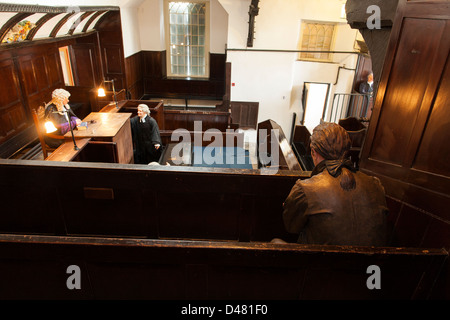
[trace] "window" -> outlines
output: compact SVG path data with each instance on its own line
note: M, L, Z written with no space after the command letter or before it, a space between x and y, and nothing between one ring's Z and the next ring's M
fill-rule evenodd
M73 75L70 58L69 52L69 48L66 46L64 47L60 47L59 49L61 64L64 79L66 87L67 86L74 86L74 80Z
M209 53L209 2L201 1L182 2L166 0L166 18L167 70L168 76L177 77L184 77L205 78L209 77L209 63L208 59Z
M303 22L302 25L301 35L301 39L299 43L299 50L306 51L304 50L313 51L332 51L335 31L335 24L331 23L315 22ZM302 52L298 55L300 60L327 61L332 61L332 53L316 52Z

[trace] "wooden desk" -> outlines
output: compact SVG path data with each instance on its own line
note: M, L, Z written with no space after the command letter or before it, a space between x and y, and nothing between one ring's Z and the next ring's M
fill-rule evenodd
M75 139L90 138L94 141L101 141L114 142L117 144L118 158L118 163L133 163L133 147L130 121L131 113L114 113L92 112L82 121L89 123L86 130L74 130ZM72 140L70 131L64 135L67 140Z
M72 140L66 142L60 146L48 156L45 160L48 161L72 161L83 149L91 139L89 138L85 138L83 139L77 139L76 142L77 146L80 150L74 150L74 146Z

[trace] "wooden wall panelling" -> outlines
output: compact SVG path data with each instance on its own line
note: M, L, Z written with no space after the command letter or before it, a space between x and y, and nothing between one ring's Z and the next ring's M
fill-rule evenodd
M435 117L436 114L445 116L444 101L447 94L445 89L448 84L448 70L447 61L450 44L449 38L450 24L442 19L406 18L402 20L402 30L397 34L398 40L398 46L390 58L392 65L384 75L383 87L377 98L376 112L370 124L367 141L363 153L365 168L395 179L420 183L422 187L437 191L449 190L448 177L450 173L447 165L441 163L440 176L427 174L434 169L428 166L435 166L434 161L426 161L424 157L430 157L423 150L430 151L426 144L432 142L430 138L440 128L445 126L446 117ZM427 178L423 184L420 179L410 180L423 174L411 169L415 161ZM398 124L398 118L411 125L406 126ZM442 140L437 145L444 147L443 152L448 151L448 147L442 146ZM430 31L434 36L430 37ZM439 139L445 139L445 135ZM414 159L418 155L417 161Z
M153 51L144 51L143 55L144 73L144 85L145 93L155 97L192 97L222 99L225 93L225 69L226 55L222 54L210 54L210 79L204 79L200 80L196 79L185 80L187 79L166 78L166 51L159 52Z
M122 45L108 45L110 44L102 46L104 62L105 64L105 77L108 79L114 79L115 81L116 90L120 89L125 88L125 74L123 66L124 64Z
M380 178L386 190L391 217L390 221L394 224L392 239L392 245L402 246L407 245L425 247L429 246L450 248L450 167L449 163L450 113L448 106L450 85L450 9L447 1L414 2L401 0L399 5L379 86L365 144L362 151L361 170ZM439 282L440 289L435 295L439 298L450 298L450 267L448 263Z
M229 118L230 114L227 112L198 112L178 110L168 110L166 109L164 114L165 118L165 129L168 130L185 129L189 131L194 131L195 127L194 121L201 121L202 131L205 131L209 129L216 129L224 133L228 127Z
M56 45L47 46L43 46L35 47L32 52L28 53L27 50L17 58L20 78L22 86L22 94L25 98L25 104L29 110L37 108L40 105L51 100L51 92L56 88L65 88L59 57L59 53Z
M57 86L63 85L59 59L59 55L55 46L47 44L43 45L19 47L9 50L4 50L1 54L2 77L0 79L0 84L1 90L5 90L2 94L0 105L1 132L2 132L0 140L1 145L0 152L1 157L8 157L23 146L31 142L37 137L31 115L30 109L42 104L51 98L50 93Z
M259 106L259 102L251 102L235 101L231 101L231 111L232 123L240 124L239 125L240 128L251 128L256 129L257 125L258 117Z
M6 141L11 137L26 127L28 118L27 120L26 112L22 98L20 85L14 61L9 55L6 58L0 61L0 73L2 76L0 79L0 144Z
M62 72L61 63L59 52L58 50L53 50L53 49L49 51L45 57L47 75L50 86L50 87L54 87L64 83L64 80Z
M117 92L124 86L126 81L124 77L125 72L121 37L120 18L118 11L108 15L111 20L106 21L100 26L104 28L102 32L106 39L100 44L99 32L92 32L85 35L78 35L68 38L31 41L3 47L0 53L0 63L4 69L3 76L0 80L1 88L9 93L4 97L13 98L15 92L19 92L20 102L16 100L16 106L13 106L11 101L3 101L0 107L0 117L2 124L0 139L1 146L0 155L7 156L14 146L19 149L29 139L35 136L35 134L20 138L20 142L16 141L10 143L7 151L3 150L4 144L15 139L18 133L25 129L34 128L31 118L30 110L50 100L52 90L65 87L58 47L67 46L71 47L73 69L76 81L76 89L67 88L75 93L71 102L80 102L73 99L82 98L86 112L89 108L89 100L82 91L98 86L103 78L102 66L104 65L102 57L103 49L107 52L108 61L111 65L104 69L116 73L116 62L120 59L119 74L115 75ZM113 56L119 54L118 60ZM10 62L4 62L9 58ZM104 47L100 50L102 43Z
M73 44L70 49L72 64L73 71L74 75L75 85L78 86L94 87L101 81L96 81L96 66L98 60L96 56L94 44L82 43L84 44Z
M144 72L144 77L149 78L161 79L165 76L166 72L166 68L165 64L166 60L166 51L141 51L143 60Z
M102 72L102 57L99 44L99 36L98 32L94 32L86 36L78 38L76 38L74 42L70 47L70 51L72 62L72 66L74 70L75 84L77 86L84 86L94 88L100 86L103 79Z
M144 92L144 84L143 79L144 75L143 56L142 51L134 54L126 58L125 59L126 80L127 84L127 89L129 92L131 99L139 99L143 96Z
M109 11L96 24L95 28L99 33L99 38L101 53L101 59L103 63L103 70L102 68L103 75L106 80L110 80L114 79L115 83L115 88L117 91L127 88L125 69L125 59L123 49L120 15L120 11Z
M445 28L445 22L438 20L429 20L425 22L420 19L407 19L404 24L404 28L399 40L399 46L395 60L391 69L389 82L384 96L382 109L379 115L379 123L372 141L371 152L371 159L378 161L388 162L401 167L406 160L408 163L408 141L412 137L414 129L422 130L414 125L421 108L424 97L427 93L432 94L435 90L435 85L431 77L433 71L442 70L446 60L437 61L441 39ZM411 124L410 126L398 126L398 119ZM430 30L437 36L429 37ZM432 66L435 61L439 65Z
M210 64L210 79L218 80L222 80L222 82L225 78L225 73L226 55L224 54L216 54L210 53L210 60L209 58Z

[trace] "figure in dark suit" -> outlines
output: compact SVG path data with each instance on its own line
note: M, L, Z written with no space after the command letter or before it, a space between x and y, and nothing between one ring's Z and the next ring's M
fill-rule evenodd
M372 72L367 76L367 80L366 82L362 82L359 87L359 93L363 94L372 93L373 93L373 74Z
M148 164L159 160L161 149L161 139L158 125L155 119L150 116L150 111L147 105L141 103L138 107L138 116L131 118L131 125L133 145L134 155L134 162L137 164Z

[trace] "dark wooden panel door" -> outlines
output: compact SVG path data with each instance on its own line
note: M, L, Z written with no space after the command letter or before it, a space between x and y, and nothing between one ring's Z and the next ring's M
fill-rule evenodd
M243 102L231 101L231 110L232 122L238 124L240 128L252 128L256 129L257 125L258 118L259 104L258 102Z
M95 45L90 43L81 43L72 45L70 50L71 60L74 76L76 86L92 87L93 89L98 84L100 84L101 80L98 75L98 67L96 51Z
M450 140L450 110L449 106L450 78L450 8L447 1L411 1L401 0L393 28L367 137L362 153L360 169L379 177L385 187L391 212L391 218L395 225L395 245L433 246L450 248Z
M379 161L388 162L400 166L405 162L409 162L408 155L409 142L415 129L420 129L414 125L418 119L421 108L429 108L429 105L424 105L427 91L431 94L436 90L436 84L432 77L442 72L446 60L439 56L441 50L446 50L440 46L448 46L449 41L448 36L443 34L446 29L446 22L441 20L415 19L405 19L399 41L399 45L392 69L389 76L389 83L385 93L382 108L379 117L379 123L372 143L371 157ZM412 125L399 125L400 118L403 123L407 123ZM430 38L430 33L436 35Z
M105 78L111 80L115 80L115 88L117 91L122 89L126 87L125 82L125 75L124 68L125 62L124 62L122 46L121 44L105 44L102 49L103 51L104 66L105 74Z
M22 94L26 99L26 104L30 111L51 100L51 91L56 88L65 88L59 57L59 53L56 47L45 48L45 46L37 49L30 54L26 54L22 55L17 58L18 68L18 72L22 87Z
M383 75L382 84L376 102L376 112L373 117L370 125L366 147L364 151L366 165L372 167L376 166L386 174L393 175L397 178L405 178L412 164L423 133L427 126L427 119L429 114L433 109L435 96L438 91L441 79L445 77L445 73L450 43L450 30L448 20L442 19L429 19L425 17L405 17L401 22L401 28L398 32L398 41L396 46L391 49L391 67Z
M25 128L27 124L27 118L24 105L22 101L19 81L17 75L15 65L13 59L7 59L0 62L0 73L2 76L0 80L0 143L2 143Z

